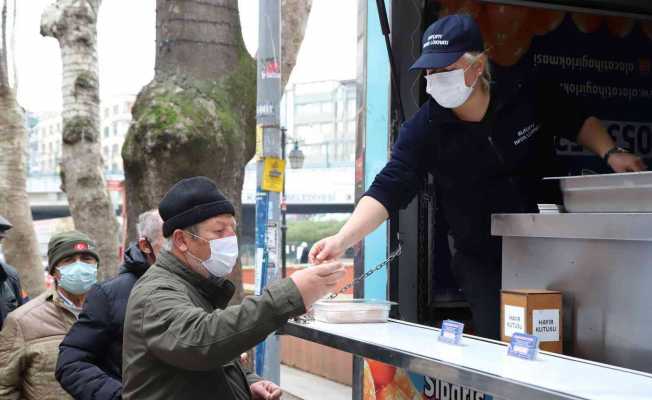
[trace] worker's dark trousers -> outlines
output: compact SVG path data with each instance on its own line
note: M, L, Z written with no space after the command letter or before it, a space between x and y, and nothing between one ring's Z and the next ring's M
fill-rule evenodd
M479 336L492 339L499 339L500 329L500 300L501 278L501 264L499 255L484 257L458 252L452 258L452 269L455 277L463 291L468 303L470 304L475 332Z

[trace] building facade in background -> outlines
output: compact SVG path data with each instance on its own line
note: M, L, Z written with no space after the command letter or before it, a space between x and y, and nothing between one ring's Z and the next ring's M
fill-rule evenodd
M44 113L30 113L28 119L29 138L28 165L29 176L44 176L59 175L60 171L61 151L62 120L60 112L48 112ZM122 176L123 172L121 149L131 121L131 108L135 100L135 95L125 95L112 98L102 102L100 106L100 133L99 137L104 165L104 171L109 175L117 175Z
M325 168L353 166L355 155L356 93L355 81L351 80L343 81L328 81L292 84L287 85L281 107L281 120L283 125L287 130L286 154L293 148L296 140L305 157L304 168Z

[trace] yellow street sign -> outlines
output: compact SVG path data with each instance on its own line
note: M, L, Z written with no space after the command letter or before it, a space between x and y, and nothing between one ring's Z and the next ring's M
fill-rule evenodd
M268 157L264 159L262 183L261 187L263 191L278 192L282 192L285 172L285 160L273 157Z

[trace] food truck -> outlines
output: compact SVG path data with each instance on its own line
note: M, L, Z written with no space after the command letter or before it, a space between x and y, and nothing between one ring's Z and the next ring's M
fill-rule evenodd
M501 305L503 330L518 330L538 324L542 327L541 344L552 331L561 350L556 353L542 351L531 361L508 356L508 343L465 336L457 346L439 341L442 320L468 321L470 315L461 290L457 287L450 271L451 248L446 223L438 212L436 193L431 177L411 204L362 241L355 251L356 276L364 274L386 258L401 243L401 254L386 267L368 276L354 290L355 298L393 300L389 322L378 324L341 324L316 321L289 323L282 332L354 354L354 399L652 399L652 317L649 294L652 283L652 173L612 174L605 162L564 139L556 140L556 150L567 174L550 178L563 189L563 212L544 210L539 214L505 214L492 216L492 235L502 237L502 291L525 296L555 293L562 298L557 312L538 313L526 307ZM494 80L513 79L533 71L558 84L561 90L601 119L617 144L637 154L652 166L652 3L648 0L386 0L388 26L391 31L391 56L387 51L378 5L383 1L359 0L359 35L356 194L362 195L385 164L401 120L401 111L409 119L426 99L423 76L408 69L421 52L421 34L436 18L453 13L468 13L478 21L492 62Z

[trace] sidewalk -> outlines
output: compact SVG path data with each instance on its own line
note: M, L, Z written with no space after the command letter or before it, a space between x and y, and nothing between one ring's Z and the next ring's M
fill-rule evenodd
M281 386L285 392L283 398L285 400L352 400L352 388L300 370L283 365L281 365L280 377L281 381Z

